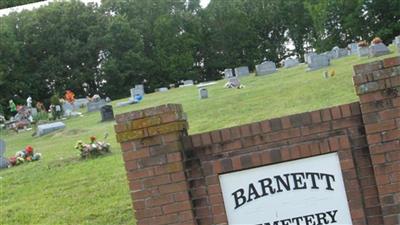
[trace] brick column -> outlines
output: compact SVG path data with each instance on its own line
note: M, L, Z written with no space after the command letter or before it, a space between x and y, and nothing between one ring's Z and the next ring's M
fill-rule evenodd
M115 125L115 130L117 134L117 140L121 145L122 153L127 173L132 200L138 225L195 225L192 204L189 195L189 188L184 170L184 158L181 138L188 135L186 131L188 126L181 105L170 104L122 114L116 116L117 125Z
M354 74L353 78L357 93L359 95L364 124L376 180L384 225L391 225L400 224L400 123L400 57L394 57L370 63L354 66Z

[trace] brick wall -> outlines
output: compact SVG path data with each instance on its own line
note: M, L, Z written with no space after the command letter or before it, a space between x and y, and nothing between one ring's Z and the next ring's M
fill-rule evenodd
M400 224L400 126L400 57L394 57L368 64L358 65L354 67L355 74L354 81L358 95L360 96L361 109L368 142L370 155L372 160L376 183L378 188L381 211L383 216L383 224L387 225Z
M400 165L399 161L400 99L397 95L400 88L400 56L382 61L355 66L354 84L361 101L320 110L293 115L189 136L187 132L187 123L181 106L171 104L123 114L116 116L117 123L115 130L122 149L136 217L138 224L196 224L201 225L228 224L218 177L219 174L267 165L334 152L338 153L352 219L354 225L389 225L400 224L399 218L400 188L399 183Z

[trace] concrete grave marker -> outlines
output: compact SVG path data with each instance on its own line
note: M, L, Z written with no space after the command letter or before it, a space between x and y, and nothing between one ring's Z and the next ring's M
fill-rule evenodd
M305 53L304 56L305 63L308 64L312 56L317 55L315 52L308 52L310 53Z
M246 76L250 74L249 69L247 66L241 66L243 67L238 67L234 69L235 75L237 77Z
M226 79L230 79L228 78L234 77L233 70L231 69L225 69L224 72L224 78Z
M4 140L0 139L0 157L4 155L6 150L6 145Z
M42 136L53 132L59 130L64 129L66 127L64 123L60 122L54 122L56 123L52 123L46 124L38 125L37 130L37 136Z
M167 92L168 90L168 88L166 87L162 87L157 90L160 92Z
M259 76L271 74L277 71L275 63L270 61L264 61L264 62L255 66L256 68L256 76Z
M330 60L328 56L324 55L312 55L309 60L308 65L309 71L316 70L321 68L326 67L330 65Z
M358 46L358 56L361 57L369 56L369 47L362 47Z
M99 99L101 100L89 102L87 105L87 112L99 111L101 108L102 107L107 104L105 100L103 99Z
M63 112L65 117L66 116L70 114L70 113L74 111L74 107L71 103L67 102L63 102L65 103L62 105Z
M284 66L285 68L289 68L297 66L299 63L298 59L288 58L287 57L284 61Z
M332 51L332 55L334 59L336 59L346 56L348 56L348 50L344 48L340 48L336 46L332 49L331 53Z
M199 95L200 99L204 99L208 98L208 90L205 88L199 88Z
M353 55L358 54L358 43L349 43L351 44L347 44L349 45L347 46L350 51L350 54Z
M397 36L395 39L395 45L397 49L398 53L400 53L400 36Z
M135 85L134 91L134 95L133 96L137 95L144 96L145 94L144 89L144 85Z
M380 44L373 44L369 47L370 55L370 56L375 57L381 56L383 55L390 54L390 51L386 45L382 43L378 43Z
M89 100L86 98L78 98L80 99L75 99L74 104L75 107L77 108L81 108L86 107L87 103L88 105Z

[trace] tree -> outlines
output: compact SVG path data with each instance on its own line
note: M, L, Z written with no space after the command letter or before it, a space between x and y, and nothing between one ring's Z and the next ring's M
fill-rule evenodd
M0 2L0 9L12 7L23 5L31 3L39 2L44 1L46 0L3 0L1 1Z

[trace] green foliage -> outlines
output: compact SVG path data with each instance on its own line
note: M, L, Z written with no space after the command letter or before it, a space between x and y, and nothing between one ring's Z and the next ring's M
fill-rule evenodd
M0 9L12 7L23 5L27 4L32 3L44 1L46 0L1 0L0 3Z
M58 94L54 94L50 99L51 104L54 105L60 105L59 95Z
M101 6L90 4L86 5L77 0L55 2L36 10L16 13L0 18L0 105L6 106L9 99L13 99L18 104L24 103L29 94L36 101L42 101L48 106L51 95L70 89L79 97L90 96L98 93L103 97L108 96L114 99L128 96L130 88L137 84L144 84L147 92L151 92L156 88L189 79L200 81L220 79L223 69L239 66L249 66L252 71L255 65L267 59L277 63L290 56L295 56L301 59L306 51L313 50L320 52L331 50L334 46L345 47L349 43L361 40L371 41L374 36L380 36L386 44L390 43L392 38L400 33L400 0L237 0L233 1L221 0L211 0L207 8L201 9L198 0L103 0Z

